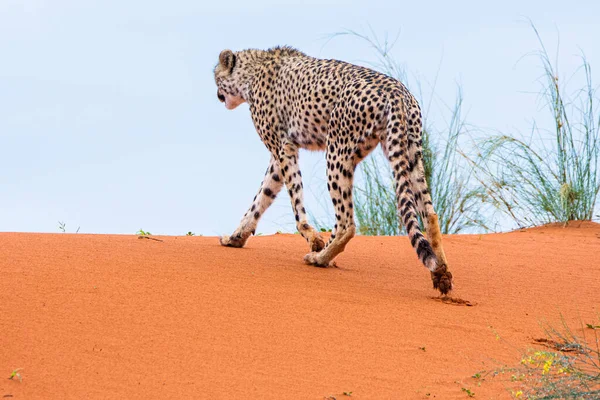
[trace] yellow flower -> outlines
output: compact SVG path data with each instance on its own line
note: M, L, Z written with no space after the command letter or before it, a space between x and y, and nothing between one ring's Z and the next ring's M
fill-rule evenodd
M549 372L553 362L553 359L551 358L544 363L543 370L543 374L545 374Z
M519 392L518 390L515 394L515 398L518 398L522 396L523 394L523 392L519 390Z

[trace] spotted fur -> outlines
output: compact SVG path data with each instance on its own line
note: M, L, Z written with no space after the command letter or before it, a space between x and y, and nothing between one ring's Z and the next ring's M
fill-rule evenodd
M326 60L314 58L290 47L278 47L267 50L222 51L214 71L218 99L230 110L247 101L257 133L271 154L271 159L259 191L235 232L230 236L221 238L221 245L242 247L254 232L258 221L285 184L290 196L298 231L309 243L311 252L304 257L307 263L319 266L329 266L355 234L352 193L354 173L358 163L380 143L391 165L396 185L396 198L401 221L406 228L412 245L422 263L430 270L434 286L444 295L452 289L452 280L441 243L440 229L425 179L422 158L422 122L419 104L402 83L390 77L370 69L335 60ZM318 232L309 224L303 202L303 188L298 158L300 148L326 151L328 187L336 213L336 223L329 241L325 244ZM424 223L428 239L423 236L419 226L417 212Z

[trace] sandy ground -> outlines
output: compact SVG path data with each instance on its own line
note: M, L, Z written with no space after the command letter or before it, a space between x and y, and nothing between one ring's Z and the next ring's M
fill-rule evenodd
M120 235L0 233L0 398L29 399L295 399L351 398L362 399L466 399L465 387L482 399L509 398L510 379L501 375L478 382L472 374L518 364L523 350L534 347L533 339L544 336L540 322L559 323L561 313L572 326L597 321L600 302L600 224L587 223L577 227L545 227L503 234L446 236L444 242L455 280L453 296L470 302L472 306L446 304L436 300L427 269L421 266L405 237L356 237L338 259L339 268L322 269L304 265L301 259L308 249L301 236L284 234L251 238L245 249L223 248L214 237L158 237L161 242ZM22 381L6 379L15 368L22 368Z

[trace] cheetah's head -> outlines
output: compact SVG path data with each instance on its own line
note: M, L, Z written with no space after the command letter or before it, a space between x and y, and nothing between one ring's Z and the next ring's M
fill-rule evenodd
M246 101L243 95L243 81L244 74L236 64L238 60L236 54L229 50L223 50L220 54L218 63L214 70L214 75L217 88L217 96L219 100L225 104L226 108L231 110L235 108Z

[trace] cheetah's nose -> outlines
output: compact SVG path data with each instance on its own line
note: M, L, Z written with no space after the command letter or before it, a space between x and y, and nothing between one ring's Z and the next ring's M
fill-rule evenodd
M217 94L218 99L222 102L225 102L225 96L223 94L222 95L218 89Z

